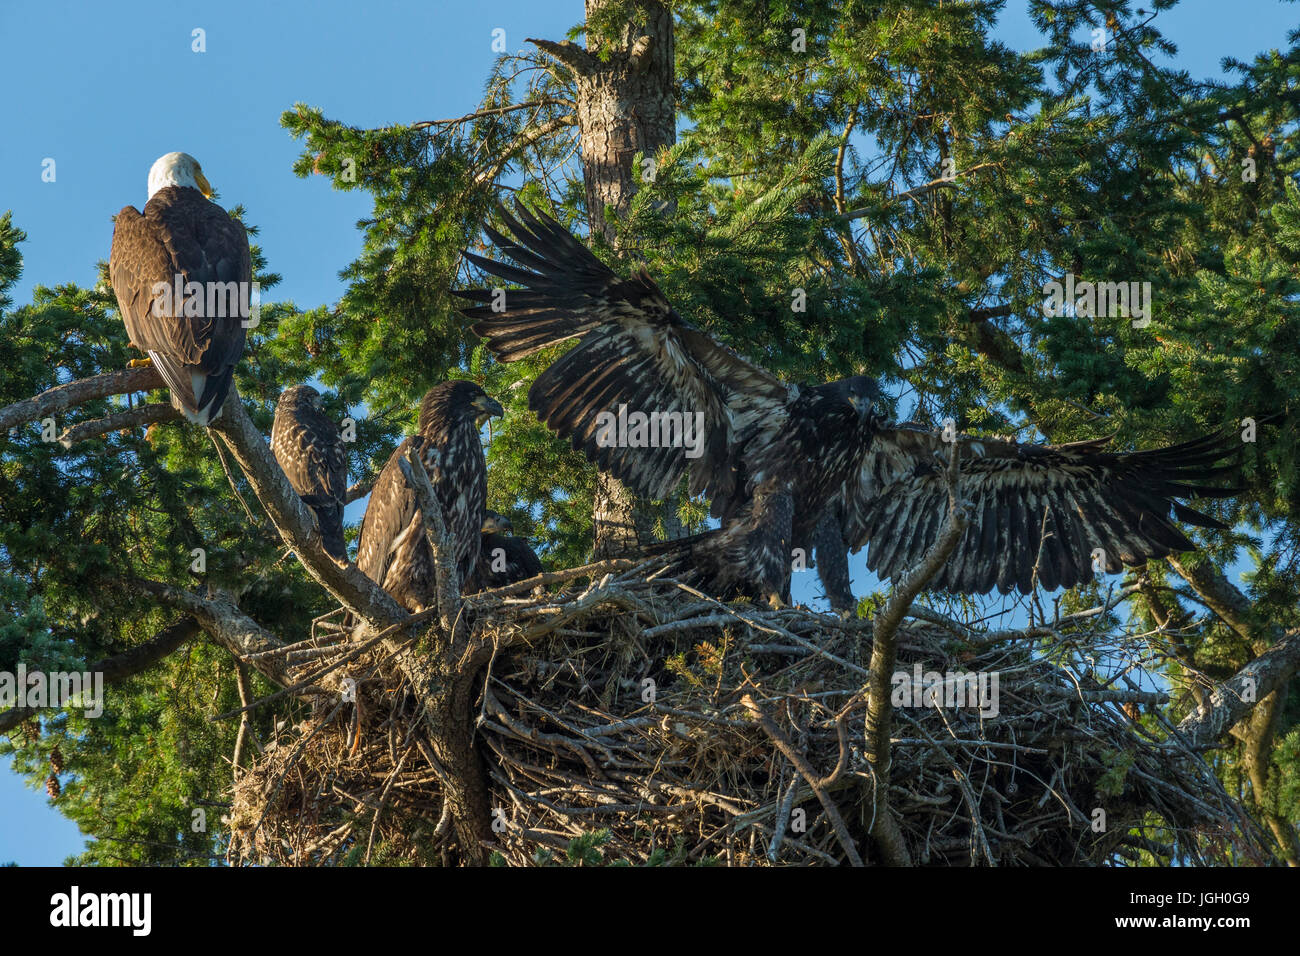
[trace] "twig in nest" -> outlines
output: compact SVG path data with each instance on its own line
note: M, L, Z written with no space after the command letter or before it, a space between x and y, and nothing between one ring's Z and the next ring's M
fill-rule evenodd
M820 778L776 723L765 714L749 693L742 696L742 702L776 746L787 758L811 788L826 812L829 821L852 866L859 867L864 865L837 807L824 790L828 783L833 781L834 777ZM836 775L842 769L837 766Z

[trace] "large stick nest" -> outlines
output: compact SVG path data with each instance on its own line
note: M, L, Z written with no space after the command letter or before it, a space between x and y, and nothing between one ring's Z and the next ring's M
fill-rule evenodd
M1105 687L1051 645L1027 638L990 641L929 614L902 624L896 672L997 673L998 713L940 702L894 709L888 811L883 808L879 769L863 751L871 625L807 611L721 604L673 580L646 580L643 569L548 593L475 595L465 600L468 625L501 647L482 676L476 741L489 780L497 859L513 865L574 861L757 864L838 864L852 859L846 841L869 863L883 861L869 834L875 813L893 812L913 862L937 865L1089 865L1131 861L1197 860L1228 843L1243 860L1266 860L1265 840L1200 757L1179 747L1160 709L1136 710L1143 695ZM232 862L301 865L458 861L461 854L416 698L382 647L355 659L355 647L336 635L288 652L304 678L341 659L342 663L316 684L331 689L301 722L284 730L239 776L232 798L230 855ZM354 703L336 693L355 680ZM802 775L787 755L802 757Z

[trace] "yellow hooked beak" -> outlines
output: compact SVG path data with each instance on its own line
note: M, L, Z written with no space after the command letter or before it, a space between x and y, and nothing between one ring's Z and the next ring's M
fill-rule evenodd
M195 180L198 187L202 194L207 198L211 198L214 193L213 188L201 170L196 167L195 174Z

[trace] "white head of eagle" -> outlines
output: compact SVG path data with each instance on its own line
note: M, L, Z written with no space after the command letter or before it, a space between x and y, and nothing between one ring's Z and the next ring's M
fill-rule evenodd
M152 199L159 190L168 186L180 186L198 189L206 198L211 198L214 191L203 173L199 163L195 158L184 152L174 151L159 157L151 167L148 178L148 198Z

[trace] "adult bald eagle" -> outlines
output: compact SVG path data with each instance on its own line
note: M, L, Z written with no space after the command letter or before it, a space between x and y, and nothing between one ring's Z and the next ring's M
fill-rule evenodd
M491 416L503 415L502 407L473 382L447 381L431 389L421 402L416 435L404 439L386 463L373 488L360 531L357 566L407 608L415 612L431 606L436 602L436 580L433 560L415 495L397 463L414 446L429 476L442 511L462 587L469 581L479 556L481 528L486 501L486 466L478 429Z
M345 450L338 426L324 413L319 392L306 384L285 389L277 403L271 438L272 451L294 490L316 514L326 552L341 561L347 561L342 519L347 496L347 463Z
M940 435L887 420L874 409L880 394L874 381L860 376L810 388L787 384L684 322L644 270L627 280L617 276L557 222L517 206L517 218L501 211L511 238L487 227L488 236L517 266L466 253L483 271L523 288L470 290L459 294L482 305L465 312L496 357L508 363L570 338L580 342L547 368L529 388L530 406L549 427L642 496L667 498L685 475L690 493L708 495L722 528L662 546L693 560L714 592L779 600L788 592L792 555L805 556L829 507L842 511L844 540L854 551L868 545L868 565L885 578L896 578L916 564L937 538L948 510L943 472L951 447ZM972 519L956 552L930 586L965 593L1068 587L1092 579L1094 559L1110 571L1194 546L1169 518L1220 530L1223 524L1181 503L1186 497L1227 497L1236 491L1205 484L1231 469L1213 467L1234 451L1235 435L1220 434L1153 451L1107 452L1105 439L1050 446L960 437L962 497L972 505Z
M466 591L492 589L534 577L542 573L543 569L540 560L525 540L513 535L513 526L507 517L485 508L481 529L480 552L471 584L466 587Z
M110 279L132 344L146 353L169 387L172 404L189 420L206 426L219 416L237 363L244 349L251 285L251 258L245 228L222 208L206 198L213 192L196 159L177 151L158 158L148 174L148 200L143 213L128 205L117 214L110 256Z

